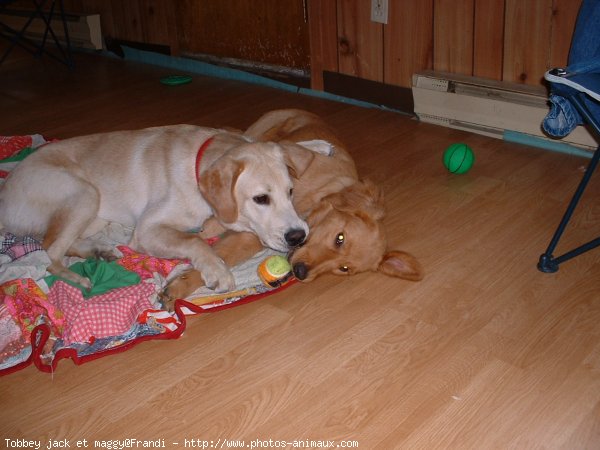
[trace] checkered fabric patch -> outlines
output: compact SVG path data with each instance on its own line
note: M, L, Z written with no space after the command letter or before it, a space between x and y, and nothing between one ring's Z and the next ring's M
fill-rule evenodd
M18 237L10 233L5 233L0 245L0 254L6 254L13 260L17 259L35 251L42 250L41 244L36 240L30 236Z
M66 324L63 335L63 340L66 345L76 342L89 342L95 338L100 338L119 335L128 331L144 310L154 308L149 299L155 291L153 285L146 283L114 289L104 294L84 299L80 290L61 281L56 281L48 295L48 300L62 311L66 320Z

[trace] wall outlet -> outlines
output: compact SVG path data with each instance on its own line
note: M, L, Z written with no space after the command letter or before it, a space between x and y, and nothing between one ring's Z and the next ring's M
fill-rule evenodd
M380 23L387 24L388 20L388 0L371 0L371 21Z

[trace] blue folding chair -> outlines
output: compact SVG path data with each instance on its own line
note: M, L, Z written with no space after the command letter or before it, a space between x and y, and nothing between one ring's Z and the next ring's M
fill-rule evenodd
M40 56L45 54L58 61L65 64L69 67L73 66L71 55L70 41L63 4L63 0L32 0L33 9L26 11L19 11L27 19L21 29L15 29L0 21L0 36L8 40L9 45L0 58L0 66L4 61L17 44L18 45L36 56ZM36 18L40 18L44 24L44 31L41 43L36 42L30 39L26 35L27 29ZM63 46L57 37L52 27L52 21L56 13L58 13L63 25L65 38L65 45ZM58 55L47 50L46 45L49 35L58 49ZM8 11L8 5L15 0L0 0L0 12Z
M545 78L550 84L550 97L551 109L541 125L548 134L558 137L566 136L579 125L588 124L600 142L600 0L584 0L579 11L570 51L567 68L556 68L546 72ZM577 188L546 250L539 258L538 269L543 272L552 273L558 270L560 264L594 248L600 246L600 236L557 257L553 255L559 241L600 160L600 145L595 151Z

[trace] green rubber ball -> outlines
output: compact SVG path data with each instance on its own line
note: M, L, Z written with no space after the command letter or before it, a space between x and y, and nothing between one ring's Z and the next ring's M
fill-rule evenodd
M445 151L443 155L443 162L448 171L452 173L461 174L468 172L473 165L475 158L473 151L467 144L461 143L456 143L449 146Z

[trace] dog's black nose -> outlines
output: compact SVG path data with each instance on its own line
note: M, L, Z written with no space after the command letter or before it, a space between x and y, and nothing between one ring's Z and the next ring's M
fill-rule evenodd
M305 280L308 275L308 268L305 263L299 262L293 265L293 272L295 277L300 280Z
M303 244L306 237L306 232L301 229L293 229L285 233L284 237L287 244L290 248L297 247Z

